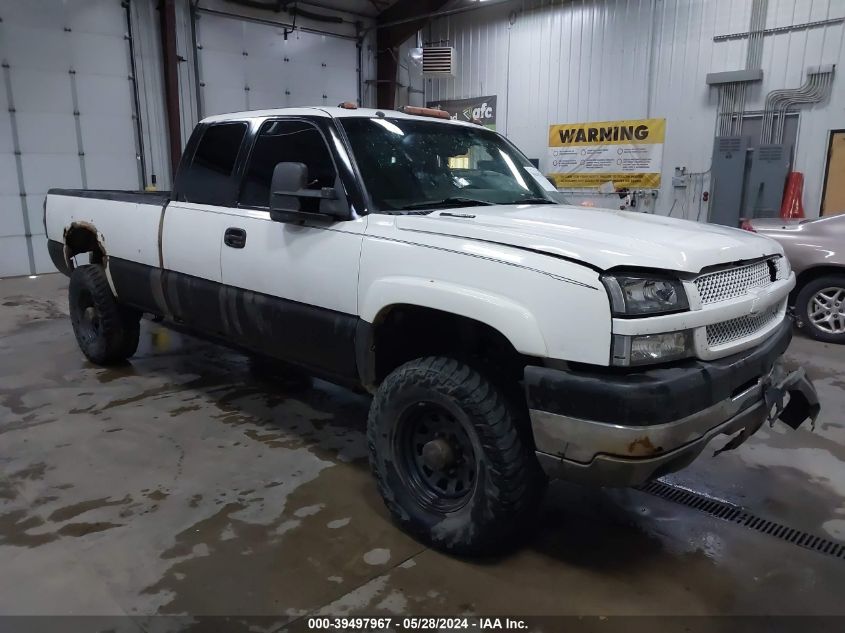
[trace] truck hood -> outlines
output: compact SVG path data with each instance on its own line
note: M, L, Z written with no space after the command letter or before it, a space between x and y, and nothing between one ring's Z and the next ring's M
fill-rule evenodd
M782 253L782 248L773 240L748 231L649 214L589 208L567 205L545 205L497 205L444 210L421 216L403 215L396 219L396 227L403 231L429 233L497 243L546 253L579 261L601 270L622 266L644 267L695 273L708 266Z

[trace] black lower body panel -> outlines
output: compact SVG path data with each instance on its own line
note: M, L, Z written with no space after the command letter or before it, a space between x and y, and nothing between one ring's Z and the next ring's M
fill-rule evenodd
M161 291L161 269L115 257L110 257L108 261L109 272L117 293L121 302L143 311L165 317L169 313Z
M340 382L358 384L359 378L355 348L355 334L359 320L356 316L226 285L197 277L112 257L109 261L109 268L119 300L128 305L172 321L182 329L238 348L299 365L315 373Z

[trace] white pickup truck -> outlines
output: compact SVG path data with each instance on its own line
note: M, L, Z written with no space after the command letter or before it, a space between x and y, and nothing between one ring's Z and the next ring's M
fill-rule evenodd
M243 112L207 118L198 125L187 146L171 193L51 190L44 205L49 250L56 267L70 276L70 315L82 353L98 365L122 362L136 351L141 314L251 353L270 356L323 378L374 394L367 427L371 466L386 504L396 521L419 539L451 552L472 553L499 547L529 523L549 475L602 486L632 486L684 467L718 434L733 435L728 447L739 444L766 422L779 418L794 428L818 414L817 394L801 370L785 373L779 361L792 336L785 302L796 281L777 242L745 231L643 214L558 205L553 187L505 137L476 125L443 119L439 111L384 112L346 107Z

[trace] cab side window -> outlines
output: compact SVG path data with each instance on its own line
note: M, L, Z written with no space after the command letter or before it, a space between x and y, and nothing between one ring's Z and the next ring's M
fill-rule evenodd
M305 164L308 169L308 189L318 189L335 186L336 172L330 152L322 135L314 125L306 121L290 120L266 121L262 126L251 153L245 173L240 195L239 202L242 206L265 208L269 207L271 178L275 167L279 162L297 162ZM302 211L317 211L319 203L318 199L301 199Z
M189 202L204 204L227 205L232 203L234 188L232 174L240 148L247 130L246 122L213 124L205 130L194 155L183 188L184 197Z

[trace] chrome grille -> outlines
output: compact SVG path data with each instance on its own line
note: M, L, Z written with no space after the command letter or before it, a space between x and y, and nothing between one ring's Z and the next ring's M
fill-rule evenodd
M787 271L788 267L786 258L782 256L777 256L774 260L776 271L776 280L782 280L788 278L788 273Z
M706 334L708 347L718 346L750 336L765 328L778 318L782 305L777 305L757 315L741 317L706 326Z
M751 288L767 287L773 283L771 270L768 260L754 263L702 275L696 278L695 283L703 305L705 305L746 295Z

